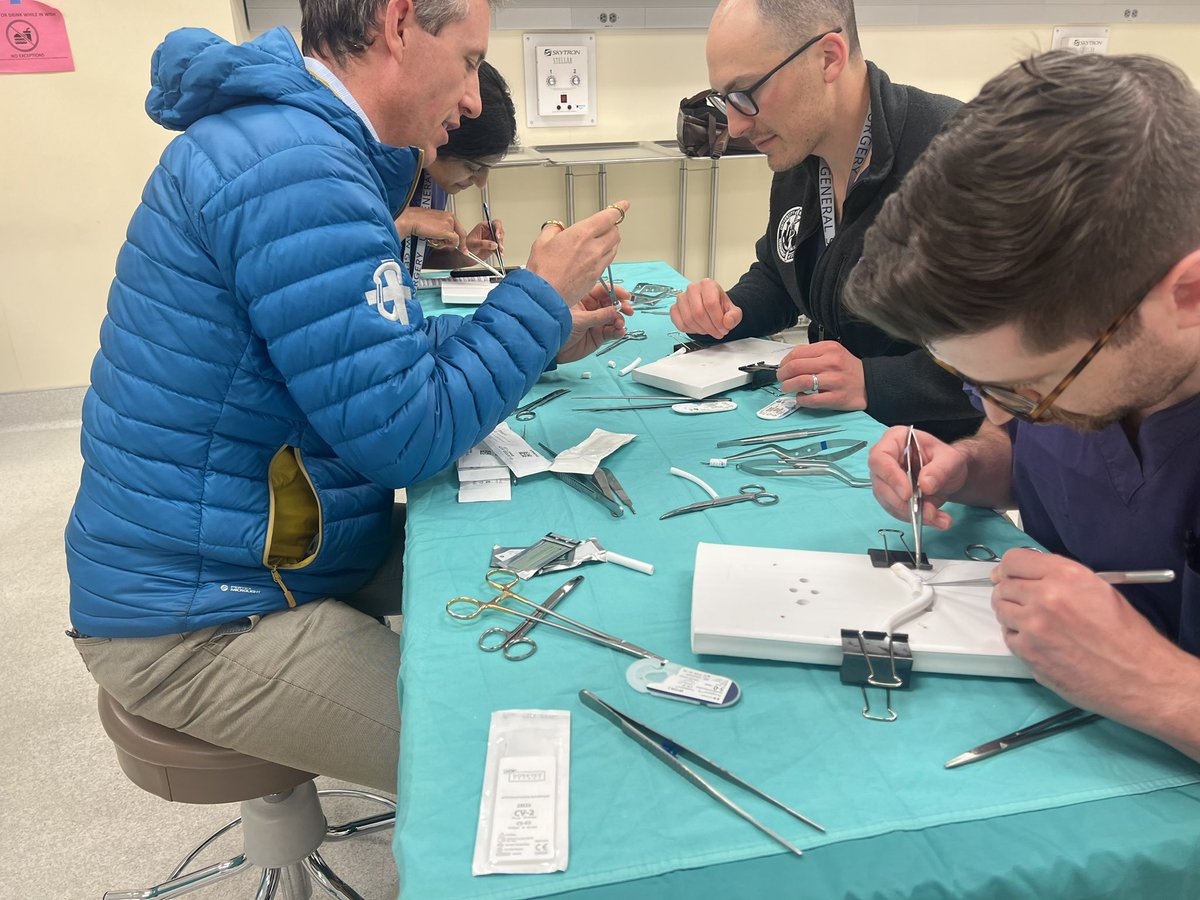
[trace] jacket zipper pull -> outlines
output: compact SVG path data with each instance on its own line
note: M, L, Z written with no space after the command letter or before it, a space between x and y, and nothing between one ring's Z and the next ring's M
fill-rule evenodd
M297 604L293 595L285 584L278 570L278 565L271 565L271 574L273 579L279 586L283 592L290 608L296 608Z

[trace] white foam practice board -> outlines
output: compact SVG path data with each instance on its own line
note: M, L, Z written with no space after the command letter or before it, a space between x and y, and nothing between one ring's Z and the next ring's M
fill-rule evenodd
M887 568L874 568L866 555L699 543L697 548L692 596L692 648L695 653L811 663L839 666L842 659L840 629L881 631L891 615L914 599L911 589ZM987 586L935 587L934 608L898 628L909 635L914 671L1022 678L1033 677L1026 665L1007 649L990 605L991 588ZM964 560L930 559L934 570L922 573L925 580L954 580L987 577L996 564Z
M749 383L751 375L737 370L739 366L762 362L772 365L778 364L793 347L789 344L756 338L747 338L678 355L668 356L634 369L631 375L634 381L690 397L698 400Z
M491 282L466 281L462 279L448 279L440 284L441 302L446 305L479 305L483 303L490 292L496 285Z

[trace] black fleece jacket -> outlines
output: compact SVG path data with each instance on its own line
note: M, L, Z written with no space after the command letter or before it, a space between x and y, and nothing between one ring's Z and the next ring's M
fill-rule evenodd
M818 194L819 159L813 155L791 170L774 174L770 198L770 219L766 233L756 244L757 261L728 293L731 301L743 311L742 321L724 340L766 335L795 325L801 312L811 317L810 341L837 340L863 361L868 414L885 425L913 424L947 441L975 433L983 417L970 403L960 381L939 367L921 347L894 339L876 327L849 315L841 299L850 271L862 256L864 234L883 204L943 124L961 104L957 100L892 83L885 73L868 61L872 117L872 152L868 168L848 193L834 239L825 248Z

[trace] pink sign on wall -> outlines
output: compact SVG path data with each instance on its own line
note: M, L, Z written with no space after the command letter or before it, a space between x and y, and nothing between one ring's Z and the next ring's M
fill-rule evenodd
M14 74L21 73L69 72L75 69L63 16L57 9L35 0L0 0L0 73Z

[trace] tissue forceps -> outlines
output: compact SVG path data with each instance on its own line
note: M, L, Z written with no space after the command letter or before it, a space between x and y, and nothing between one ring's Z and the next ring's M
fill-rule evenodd
M681 507L667 512L660 516L660 520L687 513L721 507L740 502L748 501L761 506L773 505L779 502L779 496L769 492L761 485L755 484L748 484L741 487L738 494L727 497L719 497Z
M478 647L485 652L501 651L506 660L519 661L529 657L538 650L536 643L527 635L544 615L537 613L510 631L496 626L487 629L479 636ZM552 609L568 595L583 580L583 576L575 576L553 592L542 604L546 609ZM498 642L492 639L492 635L504 635ZM523 647L522 651L512 652L515 647Z
M462 620L473 620L488 610L500 611L542 625L558 629L601 645L638 658L651 659L665 666L668 660L637 645L581 623L525 598L513 591L512 587L520 581L516 573L504 568L496 568L488 571L486 578L487 584L500 592L492 601L482 601L471 597L461 596L453 598L446 604L447 613L454 618ZM541 616L526 613L503 604L507 598L512 598L540 612ZM550 620L550 617L569 624L565 625ZM455 607L471 607L467 612Z
M993 756L1000 753L1099 720L1101 716L1097 714L1090 714L1077 707L1071 708L974 748L952 759L945 764L944 768L953 768Z
M906 472L910 483L911 491L909 501L909 517L914 536L913 568L916 570L932 568L930 564L922 562L923 513L923 492L919 485L919 477L923 464L923 456L916 435L915 426L910 426L903 454Z
M647 339L647 333L643 330L627 331L624 335L600 347L593 355L595 357L610 352L619 345L629 341L643 341Z
M797 429L760 435L747 436L718 442L716 445L718 448L734 446L749 445L808 438L844 430L840 427L824 427L820 428Z
M785 463L805 463L809 461L824 462L833 462L850 456L867 446L867 441L836 440L821 440L795 448L787 448L775 443L770 443L749 449L725 458L727 462L744 459L760 455L773 455Z
M761 463L737 463L736 467L745 473L757 476L810 476L829 475L854 488L866 488L871 486L870 480L857 478L840 466L833 462L815 460L785 465L780 465Z
M715 775L741 787L822 833L826 829L703 756L609 705L589 690L581 690L578 695L583 704L599 714L695 786L724 805L740 817L798 856L803 855L801 850L741 808L685 763L685 759Z

